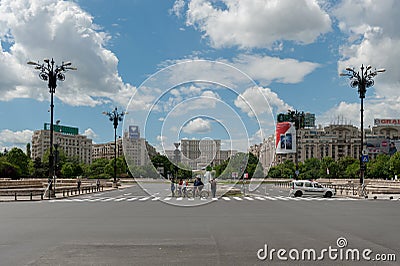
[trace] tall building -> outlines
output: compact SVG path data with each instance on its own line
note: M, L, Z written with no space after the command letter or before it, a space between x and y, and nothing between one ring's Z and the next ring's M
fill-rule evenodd
M198 170L203 169L212 163L212 164L217 165L226 160L231 156L238 152L234 150L221 150L221 140L204 139L200 140L196 139L182 139L180 143L181 152L180 153L180 159L181 163L188 166L194 170ZM167 157L173 162L175 154L174 150L166 150L165 152Z
M114 158L114 149L115 143L116 142L112 141L111 142L99 144L93 144L92 147L92 160L95 160L101 158L105 158L109 160ZM119 157L123 155L123 150L122 139L118 138L116 144L117 142L117 155L115 156Z
M92 163L92 140L87 138L86 136L80 135L78 133L78 128L58 125L54 125L53 130L53 144L57 144L59 148L57 149L63 150L66 156L71 157L76 157L82 162L88 164ZM46 122L43 130L38 130L34 131L32 138L32 152L31 154L33 159L40 158L42 159L45 153L50 147L50 125Z
M140 130L138 126L134 125L130 125L128 132L124 132L123 142L124 150L124 154L127 161L129 165L143 166L150 163L150 158L156 154L155 148L148 143L145 139L140 137Z
M117 157L124 155L128 163L133 165L142 166L148 164L150 161L150 157L151 157L157 154L155 148L148 143L144 138L140 138L140 132L138 126L129 126L129 130L126 132L124 132L123 138L118 138L116 144L117 142ZM93 160L100 158L114 159L114 141L102 144L93 144Z

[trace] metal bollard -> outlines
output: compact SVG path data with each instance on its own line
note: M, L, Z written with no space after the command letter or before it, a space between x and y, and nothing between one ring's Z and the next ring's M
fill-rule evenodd
M17 201L17 192L15 192L15 201Z
M30 194L30 199L32 202L33 197L32 192Z

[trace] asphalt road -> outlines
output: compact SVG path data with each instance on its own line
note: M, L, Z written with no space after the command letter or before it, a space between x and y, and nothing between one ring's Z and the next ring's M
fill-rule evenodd
M150 197L136 186L125 189L61 200L36 202L16 202L0 204L0 265L216 265L399 265L398 258L396 262L355 261L337 258L333 261L323 249L335 248L344 255L348 249L371 250L370 258L374 259L376 254L400 256L400 233L398 229L400 221L399 201L380 200L322 199L313 199L291 200L287 198L287 191L270 186L262 187L259 194L240 199L231 198L214 200L195 207L181 207ZM295 254L294 249L300 251L314 249L321 260L315 261L299 260L292 259ZM264 260L258 258L257 253L262 256L266 244L270 253L271 249L285 249L287 261L280 260L275 252ZM339 247L337 241L340 237L347 245ZM179 201L176 197L169 201ZM287 255L291 251L292 258ZM200 199L194 199L200 203Z

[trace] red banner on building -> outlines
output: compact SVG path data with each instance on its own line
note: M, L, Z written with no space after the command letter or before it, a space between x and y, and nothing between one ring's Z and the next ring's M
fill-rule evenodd
M294 126L292 122L282 122L276 124L276 135L275 139L276 141L276 154L282 154L295 153L296 151L296 131Z

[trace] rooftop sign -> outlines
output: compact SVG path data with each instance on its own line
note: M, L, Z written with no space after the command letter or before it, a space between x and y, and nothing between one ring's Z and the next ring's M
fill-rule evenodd
M78 135L78 128L65 126L54 124L53 125L53 131L55 132L59 132L63 134L72 135ZM45 123L44 126L44 130L50 130L50 125L49 123Z
M400 126L400 119L374 119L374 125L379 126Z

